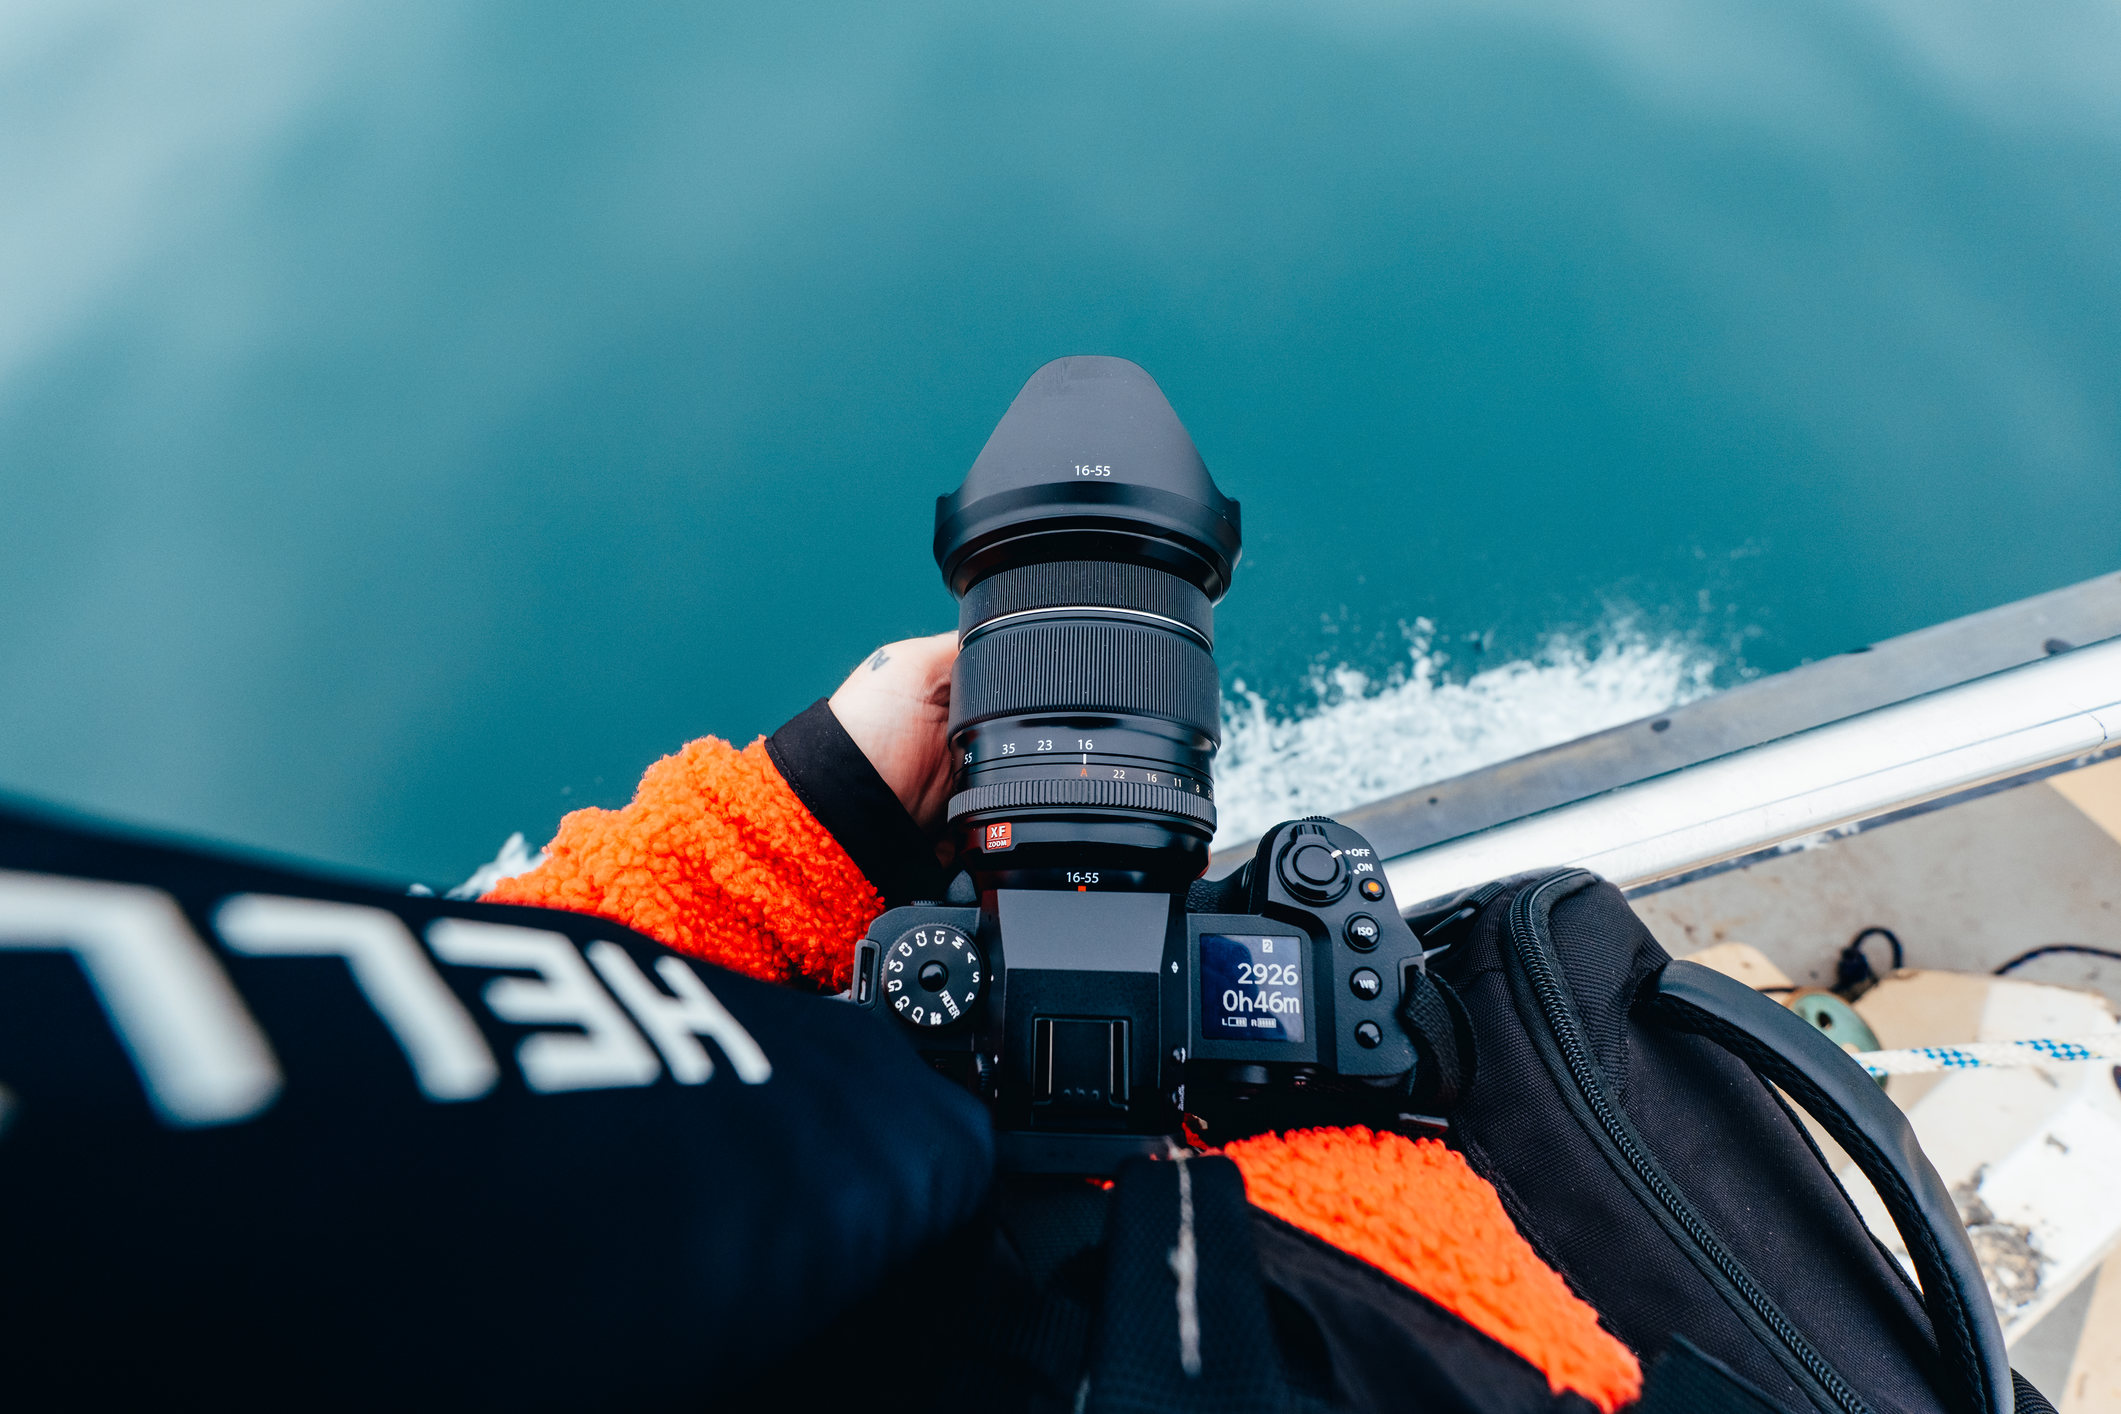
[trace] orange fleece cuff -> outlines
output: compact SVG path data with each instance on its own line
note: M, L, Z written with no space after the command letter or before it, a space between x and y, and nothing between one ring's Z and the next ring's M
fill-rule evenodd
M607 917L689 954L768 982L806 980L826 990L843 990L851 981L853 944L883 907L878 893L832 837L798 800L771 763L761 740L740 751L710 736L693 742L647 769L632 803L617 811L589 808L566 815L541 867L498 885L483 901L557 908Z
M1514 1226L1493 1187L1471 1170L1461 1155L1434 1140L1417 1141L1356 1126L1265 1135L1233 1143L1223 1151L1241 1168L1251 1203L1384 1271L1454 1313L1544 1371L1553 1390L1574 1389L1608 1414L1635 1399L1642 1388L1639 1363L1626 1346L1599 1325L1597 1314L1538 1256Z

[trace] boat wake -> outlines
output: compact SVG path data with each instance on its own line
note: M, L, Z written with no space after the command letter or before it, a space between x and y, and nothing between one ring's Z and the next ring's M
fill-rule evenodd
M1449 672L1430 623L1418 621L1409 632L1408 659L1381 678L1346 665L1314 668L1305 687L1309 702L1294 712L1277 710L1239 679L1224 702L1224 739L1216 768L1217 849L1238 845L1284 819L1335 812L1665 710L1713 691L1718 657L1697 641L1678 635L1654 638L1624 618L1587 633L1553 635L1536 655L1458 676Z
M529 848L521 831L511 834L501 847L494 859L483 865L462 883L448 891L446 897L463 901L478 899L505 880L533 870L546 861L547 853L541 849L534 852Z
M1304 706L1279 710L1239 678L1224 701L1224 739L1215 772L1219 827L1214 846L1223 849L1255 837L1283 819L1336 812L1661 711L1713 691L1718 656L1682 634L1653 637L1623 617L1589 632L1553 634L1536 655L1457 676L1426 620L1411 626L1407 660L1380 677L1347 665L1314 668L1303 685ZM473 898L544 861L518 834L449 897Z

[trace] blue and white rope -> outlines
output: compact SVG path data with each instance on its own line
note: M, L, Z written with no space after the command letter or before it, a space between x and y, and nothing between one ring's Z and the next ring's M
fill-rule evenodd
M2074 1039L2030 1039L1851 1053L1873 1077L1992 1068L2021 1068L2076 1061L2121 1061L2121 1033Z

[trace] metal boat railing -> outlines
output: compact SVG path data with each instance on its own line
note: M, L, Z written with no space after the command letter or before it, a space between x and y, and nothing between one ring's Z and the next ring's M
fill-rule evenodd
M1396 897L1406 906L1450 895L1483 881L1535 868L1576 864L1641 893L1903 815L2084 764L2121 747L2121 638L2052 656L1752 746L1385 860Z

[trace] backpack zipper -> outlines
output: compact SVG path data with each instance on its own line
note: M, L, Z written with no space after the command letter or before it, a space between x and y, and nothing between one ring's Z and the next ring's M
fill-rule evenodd
M1595 877L1581 870L1564 870L1526 886L1511 901L1508 920L1512 956L1544 1022L1545 1038L1552 1044L1581 1104L1609 1149L1624 1162L1623 1177L1691 1246L1695 1260L1744 1305L1738 1309L1759 1336L1772 1337L1770 1348L1779 1343L1786 1368L1793 1363L1842 1414L1871 1414L1865 1401L1792 1324L1670 1181L1607 1091L1604 1078L1574 1012L1551 940L1534 918L1539 897L1564 884L1592 881Z

